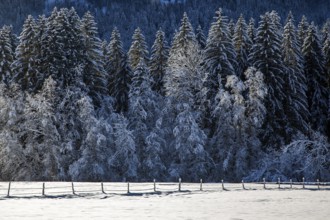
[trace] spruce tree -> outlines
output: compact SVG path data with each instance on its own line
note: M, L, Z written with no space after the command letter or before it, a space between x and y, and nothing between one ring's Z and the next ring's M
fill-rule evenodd
M124 54L122 43L120 38L120 34L116 28L115 28L112 33L111 39L109 44L107 48L108 53L107 56L106 69L108 80L108 89L110 96L114 97L115 101L114 107L117 112L126 112L128 109L128 97L129 89L131 81L131 70L129 67L125 53Z
M298 25L297 36L299 46L300 44L300 48L302 51L302 47L304 43L305 37L306 39L307 30L309 26L309 24L306 17L304 16L302 16L301 20Z
M156 34L156 38L152 48L151 56L149 65L151 77L153 78L152 87L152 89L162 95L165 95L164 81L164 77L167 65L168 54L169 50L166 39L165 38L165 34L162 30L158 30Z
M309 113L306 94L307 88L306 80L303 69L303 58L301 52L300 47L298 43L296 31L294 24L293 16L289 14L286 25L285 25L283 34L282 47L281 46L284 64L287 68L287 80L285 80L284 86L287 92L286 100L284 105L289 122L293 130L292 132L300 131L304 134L307 134L308 128Z
M225 88L226 78L227 76L236 74L236 54L234 46L231 38L229 33L228 22L227 17L222 15L222 10L220 9L216 13L215 21L212 24L210 28L206 47L203 53L203 70L205 73L205 77L203 81L203 88L201 92L202 102L202 108L204 112L205 124L204 126L210 128L212 132L214 126L214 120L211 119L211 114L212 110L217 103L215 99L216 95L221 88Z
M13 76L11 66L14 60L14 52L12 47L11 42L10 36L6 30L6 26L0 30L0 52L1 50L0 57L0 81L6 83L4 84L9 84L9 83Z
M166 92L167 96L173 97L178 101L191 103L195 109L198 102L199 101L194 98L201 89L201 79L202 77L199 64L201 61L199 45L198 44L191 24L186 13L184 15L181 21L181 25L179 30L176 34L173 41L168 61L168 66L166 72L165 84ZM186 95L188 90L192 97Z
M237 55L237 59L238 67L236 71L237 71L238 76L243 77L243 74L248 67L249 65L248 60L249 50L252 46L252 43L248 35L247 30L247 26L245 20L242 15L241 15L238 20L235 27L235 31L233 39L234 44L236 53Z
M250 18L248 26L247 33L249 37L252 42L253 45L255 43L256 31L255 24L255 20L252 18ZM252 46L250 49L251 51Z
M83 68L83 38L81 30L81 22L79 17L73 8L71 10L65 9L58 11L55 8L49 18L47 23L48 29L45 35L46 44L44 47L44 56L42 61L44 66L43 74L47 76L52 75L55 81L59 82L58 86L62 86L65 88L74 85L83 87L82 73L79 69Z
M160 107L158 106L158 102L159 98L156 92L151 89L151 78L148 67L147 67L142 58L135 71L133 76L129 94L129 109L128 114L129 122L129 129L133 131L134 138L137 150L137 154L140 161L144 161L148 156L145 151L147 146L146 142L146 138L152 130L160 113ZM148 176L148 167L141 166L139 170L139 174L141 177Z
M312 128L319 131L324 133L326 130L327 113L327 109L329 93L327 85L327 78L324 69L324 56L322 51L322 47L320 41L315 25L312 23L309 27L307 31L307 35L304 41L302 51L304 59L304 72L307 79L307 89L308 105L310 113L310 121Z
M36 35L37 35L36 30L36 22L32 16L28 16L24 23L22 31L19 38L20 41L16 51L16 59L12 65L14 73L14 81L20 85L24 91L26 90L30 91L35 86L36 82L36 74L37 59L36 61L38 51L36 45L39 40Z
M283 60L281 48L281 39L279 33L277 24L274 23L271 13L267 13L261 17L256 38L256 42L253 47L249 58L255 68L264 74L264 78L268 93L265 99L265 105L267 110L267 114L263 128L264 130L263 138L264 146L275 148L280 148L287 137L287 120L283 104L286 97L286 92L283 86L286 79L286 69Z
M83 80L89 89L89 93L93 99L96 103L100 104L99 96L107 94L107 87L106 75L104 67L103 59L102 43L98 36L97 24L94 20L94 18L88 11L82 19L81 24L81 30L83 35L84 51L85 52L84 57L84 67Z
M199 25L197 29L196 30L196 39L199 44L201 49L204 49L206 45L206 38L200 25Z
M136 70L135 69L139 63L141 58L145 60L144 61L147 65L149 61L148 56L149 52L148 51L148 47L146 43L145 38L140 28L137 28L134 32L133 36L132 37L132 43L130 48L128 52L128 57L130 66L132 70Z

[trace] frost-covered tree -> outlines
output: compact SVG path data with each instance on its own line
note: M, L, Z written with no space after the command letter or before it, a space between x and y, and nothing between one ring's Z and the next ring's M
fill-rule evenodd
M115 145L115 153L111 155L108 161L111 171L112 175L111 179L118 181L130 181L138 179L138 168L140 165L137 155L135 142L134 141L134 137L132 133L128 128L128 122L126 118L121 115L117 114L110 118L113 124Z
M48 19L47 26L47 30L44 37L45 44L43 47L43 57L42 62L44 66L43 73L47 78L50 74L59 84L57 85L65 88L74 85L78 85L82 86L82 71L77 71L77 69L83 68L83 38L81 30L81 22L79 17L73 8L71 10L65 9L58 10L54 9L51 16Z
M108 78L108 89L109 93L115 100L114 108L118 112L126 112L128 109L128 98L129 88L131 81L131 70L128 64L126 55L123 50L122 43L120 38L120 34L116 28L115 28L112 33L111 39L109 44L107 48L108 53L107 55L106 70Z
M18 135L19 135L21 146L24 150L25 159L29 161L30 168L26 175L26 179L31 180L58 180L59 160L59 147L61 139L56 126L57 122L56 115L57 94L58 90L56 87L56 82L50 77L45 82L40 92L34 95L30 94L27 95L23 121L21 124L21 130Z
M249 65L248 60L249 50L252 46L252 42L249 37L247 31L247 25L243 16L244 15L241 15L238 20L235 27L235 32L233 38L233 42L234 44L237 57L238 68L236 69L238 76L243 77L243 74L248 67Z
M210 128L212 133L214 124L211 121L213 120L210 117L215 105L217 105L215 98L218 92L221 88L225 88L226 78L229 75L235 75L236 73L235 69L237 65L236 60L236 54L232 39L230 36L229 31L227 17L222 15L222 11L220 8L216 13L215 21L213 22L209 31L206 47L203 54L203 70L205 73L205 77L203 81L203 88L201 93L202 101L202 105L206 120L205 126Z
M255 43L256 31L255 24L255 20L252 18L250 18L247 30L247 33L249 37L252 42L253 45Z
M282 46L281 48L285 66L287 67L287 80L285 80L284 86L286 90L286 97L284 105L289 122L293 130L289 133L294 133L300 131L305 135L309 129L309 113L306 93L307 89L306 78L304 74L303 67L303 58L301 52L300 47L298 43L296 31L294 24L293 16L289 14L286 25L285 24L283 35Z
M84 65L83 80L89 89L89 93L93 99L96 103L100 101L98 96L107 94L107 90L106 85L107 87L106 75L104 67L102 45L102 43L98 36L97 25L93 17L88 11L83 17L81 21L81 29L83 37L84 53Z
M18 133L20 125L22 121L24 109L24 100L23 95L17 84L13 84L9 87L3 83L0 83L0 105L1 109L0 120L0 167L0 176L1 180L21 180L26 179L26 176L29 175L28 169L30 166L29 162L26 158L24 154L24 150L21 145ZM27 169L21 169L26 167Z
M212 165L212 161L208 153L205 148L206 142L207 137L203 131L199 126L196 120L198 117L195 112L191 109L190 105L186 103L178 103L175 107L178 113L175 120L174 128L173 132L174 136L174 151L172 155L172 163L169 168L169 172L170 178L174 180L180 177L184 180L197 181L201 178L207 178Z
M234 37L235 29L235 24L233 19L230 19L228 24L229 34L232 39Z
M130 90L129 95L129 108L128 115L130 123L128 128L133 131L138 156L140 161L144 161L148 156L145 151L146 147L146 138L152 130L155 125L157 118L160 113L160 108L158 105L159 96L156 92L151 89L151 77L148 69L146 65L142 59L141 59L134 73ZM148 176L147 171L143 165L139 171L140 176Z
M91 99L86 96L78 100L78 108L79 106L78 115L79 119L84 122L84 129L81 135L83 135L83 139L80 148L81 155L80 155L79 159L72 164L69 169L69 174L73 180L84 181L99 181L110 180L112 177L110 171L110 167L108 163L109 157L114 154L113 129L109 119L103 118L98 118L95 113L93 105Z
M152 47L151 56L149 64L150 72L151 76L153 79L152 85L152 89L162 95L165 95L164 81L164 77L167 65L167 62L169 50L166 39L165 38L165 34L162 30L158 30L156 34L156 38L154 43Z
M298 43L300 46L300 47L302 51L302 47L304 43L304 41L307 35L307 31L309 26L309 24L306 17L304 16L302 16L301 20L298 25L297 33L297 37Z
M38 65L36 60L38 51L36 50L37 48L36 44L38 43L39 39L37 38L36 27L36 22L32 16L28 16L23 26L23 29L20 35L19 40L19 44L16 50L16 58L12 66L14 73L14 81L21 85L23 90L30 90L30 88L35 86L36 74L37 69L36 65Z
M310 114L310 121L312 128L324 133L326 129L327 113L327 109L329 93L327 85L327 78L324 69L324 56L322 50L322 48L315 25L312 23L309 27L307 33L302 49L304 60L304 70L305 76L307 80L307 90L308 106Z
M165 84L166 92L167 96L173 97L182 102L191 102L194 108L199 101L194 98L201 87L201 83L202 73L200 69L200 63L201 59L199 46L196 40L194 32L191 24L186 13L185 13L181 21L181 25L179 30L176 34L174 38L170 52L166 73ZM185 96L186 92L192 93L192 97L188 96Z
M13 48L11 44L11 40L10 36L6 30L6 27L3 27L0 31L0 52L1 50L0 57L0 81L6 83L7 85L12 78L13 77L12 70L11 66L14 60L14 53Z
M267 114L263 128L264 129L263 140L265 146L272 148L277 148L281 146L287 135L287 120L283 104L286 97L286 92L284 86L286 78L286 68L282 57L281 44L281 40L277 25L273 21L271 13L267 13L261 17L259 24L258 31L255 41L256 40L249 58L255 68L264 74L264 79L268 92L265 98L265 105L267 110Z
M147 65L149 62L148 53L149 55L148 47L146 43L145 38L140 28L137 28L134 32L134 33L132 37L132 43L130 48L128 52L128 58L130 66L134 71L140 61L140 59L144 59L144 61Z
M199 25L196 30L196 39L199 44L201 49L204 49L206 45L206 38L204 33L200 25Z
M214 179L224 178L234 180L239 180L247 175L250 170L254 168L255 162L259 157L261 152L261 143L258 137L265 117L265 108L263 104L263 100L267 93L263 80L263 75L252 67L245 72L246 81L246 85L235 75L228 76L226 86L228 90L220 89L216 97L218 103L212 113L214 120L217 120L217 126L213 136L210 141L212 155L216 166L214 174ZM246 93L246 99L244 96Z

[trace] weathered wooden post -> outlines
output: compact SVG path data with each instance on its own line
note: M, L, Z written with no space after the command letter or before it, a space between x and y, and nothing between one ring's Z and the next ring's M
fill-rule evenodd
M127 194L130 194L130 184L131 183L127 182Z
M304 177L302 178L303 184L303 189L305 189L305 178Z
M43 183L42 186L42 196L45 196L45 183Z
M203 185L202 187L203 181L204 180L200 179L200 191L204 190L203 189Z
M103 194L105 194L104 187L104 185L102 181L101 184L101 190Z
M318 190L320 190L320 182L318 178L317 180Z
M264 177L263 180L264 189L266 189L266 181Z
M72 194L75 195L76 195L74 187L74 183L72 181L71 187L72 185Z
M280 190L281 187L280 186L281 182L279 177L278 180L278 187Z
M225 190L224 184L224 180L222 178L221 183L222 181L222 190Z
M293 186L292 180L291 178L290 181L290 187L292 190L292 184Z
M242 188L245 190L246 189L244 184L244 180L240 181L242 182Z
M154 192L156 192L156 181L157 180L153 179L154 187Z
M10 197L10 192L11 186L11 182L9 182L8 186L7 197Z
M178 191L181 192L181 178L179 178L179 184Z

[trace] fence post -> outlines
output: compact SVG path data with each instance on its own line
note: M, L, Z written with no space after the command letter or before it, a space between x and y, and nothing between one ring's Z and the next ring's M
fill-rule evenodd
M11 186L11 182L9 182L8 186L7 197L10 197L10 192Z
M242 180L242 188L245 190L244 180Z
M130 194L130 184L131 183L127 182L127 194Z
M45 196L45 183L43 183L42 186L42 196Z
M281 187L280 186L281 182L279 177L278 180L278 187L280 190Z
M101 190L103 194L105 194L104 187L104 185L102 181L101 184Z
M302 178L303 184L303 189L305 189L305 178L304 177Z
M290 187L292 190L292 186L293 182L292 184L292 179L290 179Z
M202 187L203 181L204 180L200 179L200 191L204 190L203 189L203 185Z
M221 179L222 185L222 189L225 190L224 183L223 179L222 181Z
M264 189L266 189L266 181L264 177L263 180Z
M76 195L74 187L74 183L72 181L71 187L72 185L72 194L75 195Z
M153 179L154 187L154 192L156 192L156 181L157 180Z
M318 178L317 180L318 190L320 190L320 182Z
M178 189L180 193L181 191L181 178L179 178L179 188Z

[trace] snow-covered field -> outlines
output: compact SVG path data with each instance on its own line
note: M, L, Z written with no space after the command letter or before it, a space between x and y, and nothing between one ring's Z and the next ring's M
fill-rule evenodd
M130 183L130 190L131 194L127 194L127 183L104 183L105 194L101 193L101 183L74 183L76 195L72 195L71 183L45 183L45 190L46 197L42 197L42 183L16 183L11 183L11 197L6 199L8 183L0 183L0 219L99 219L222 219L229 219L233 220L244 219L323 219L330 219L330 187L322 187L319 191L316 186L306 186L306 190L299 186L294 186L291 190L289 185L282 185L280 190L277 185L267 185L267 190L263 189L263 185L253 184L245 184L246 190L242 190L242 184L225 184L225 190L222 190L221 184L203 184L203 191L199 191L201 185L182 183L182 192L177 192L178 187L177 183L156 184L158 193L153 193L153 183Z

